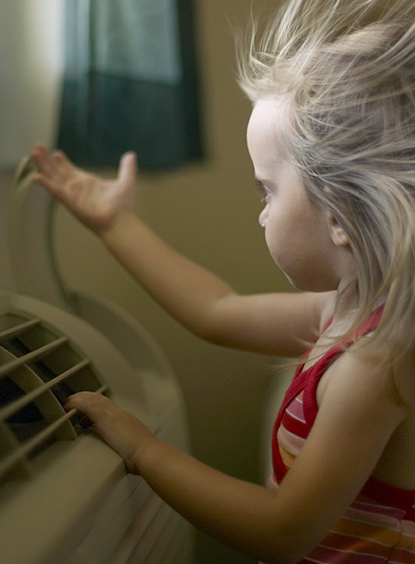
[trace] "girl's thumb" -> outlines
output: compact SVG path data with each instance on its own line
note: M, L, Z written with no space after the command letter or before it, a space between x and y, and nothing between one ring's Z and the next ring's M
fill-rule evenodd
M121 158L119 167L118 178L121 182L125 183L134 182L137 171L137 165L136 154L133 152L129 152L124 154Z

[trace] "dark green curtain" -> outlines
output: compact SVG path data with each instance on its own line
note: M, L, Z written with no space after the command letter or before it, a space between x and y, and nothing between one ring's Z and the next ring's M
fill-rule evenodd
M117 166L121 154L128 150L136 151L140 168L144 170L172 169L203 156L195 47L194 0L66 0L66 61L58 139L58 145L73 161L82 166Z

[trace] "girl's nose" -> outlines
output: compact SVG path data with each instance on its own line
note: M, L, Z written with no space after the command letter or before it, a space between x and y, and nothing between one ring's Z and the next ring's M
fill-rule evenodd
M267 221L268 215L268 206L267 204L259 216L259 224L263 227L265 227Z

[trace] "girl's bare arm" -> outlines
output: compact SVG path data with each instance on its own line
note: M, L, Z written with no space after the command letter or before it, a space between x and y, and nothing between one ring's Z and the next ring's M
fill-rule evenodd
M102 235L103 240L110 250L152 296L159 303L175 318L194 333L208 341L227 346L264 353L285 356L296 356L304 350L306 340L310 341L317 338L321 311L329 296L313 294L264 294L244 296L238 294L220 278L185 257L168 246L132 213L127 213Z
M330 297L325 294L269 294L249 296L241 296L219 278L173 250L135 216L131 210L136 182L136 165L134 154L126 154L121 161L118 179L105 181L76 167L60 152L50 154L43 145L36 145L31 153L40 171L35 180L43 185L85 224L100 236L108 248L150 294L159 303L180 322L190 330L206 340L222 345L269 354L285 356L297 356L304 350L306 341L312 341L317 338L322 309Z
M80 393L69 399L68 406L86 412L106 441L123 456L130 471L141 474L154 491L188 520L214 537L240 551L262 561L289 564L297 562L312 550L333 526L356 496L376 466L394 430L405 417L405 408L390 392L386 379L381 379L373 389L366 376L373 367L372 362L345 354L341 362L336 362L336 377L327 388L316 422L302 450L276 493L260 486L235 479L210 468L161 441L136 419L120 410L106 398L90 393ZM367 393L368 383L372 393Z

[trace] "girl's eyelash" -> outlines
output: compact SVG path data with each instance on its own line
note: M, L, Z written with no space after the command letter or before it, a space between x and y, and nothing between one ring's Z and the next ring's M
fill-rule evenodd
M261 198L261 201L264 201L269 192L269 191L261 181L257 180L256 181L256 188Z

